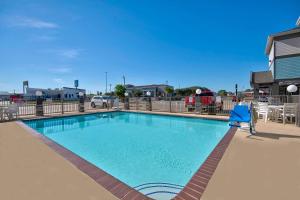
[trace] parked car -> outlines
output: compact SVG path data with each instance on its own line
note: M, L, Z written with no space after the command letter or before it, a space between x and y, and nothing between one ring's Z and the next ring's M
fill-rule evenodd
M94 96L91 100L91 107L95 108L96 106L107 107L108 103L108 102L110 99L110 97L106 96Z

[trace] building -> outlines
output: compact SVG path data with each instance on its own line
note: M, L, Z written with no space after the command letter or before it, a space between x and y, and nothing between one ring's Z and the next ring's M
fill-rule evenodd
M47 88L49 89L37 88L33 88L27 87L24 91L24 99L28 100L37 98L36 97L36 93L37 91L41 91L43 95L44 98L49 99L60 99L61 95L61 91L57 88L58 89L53 89Z
M141 96L146 96L146 94L148 91L151 92L151 96L154 97L162 97L166 96L167 92L166 93L166 88L170 87L170 88L174 89L172 88L174 87L166 84L158 84L146 85L136 86L128 84L129 85L125 85L126 90L129 94L130 96L134 96L134 92L136 91L140 91L141 92Z
M273 34L268 37L265 52L269 59L268 67L268 71L251 72L250 83L254 90L254 95L259 95L259 91L262 91L270 95L287 95L286 87L292 84L298 86L298 91L294 94L299 94L300 84L300 16L295 28L285 31Z
M51 89L33 88L27 87L25 91L24 98L25 99L35 99L36 97L36 93L37 91L41 91L43 95L43 98L48 99L61 99L61 97L66 100L78 100L79 98L79 92L83 92L84 95L87 92L83 89L64 87L61 89L55 88L57 89Z
M9 100L10 99L10 95L12 95L8 92L4 91L0 91L0 100Z
M67 87L63 87L62 91L63 95L63 97L64 99L75 100L79 99L79 92L82 92L85 96L86 92L84 89L73 88Z

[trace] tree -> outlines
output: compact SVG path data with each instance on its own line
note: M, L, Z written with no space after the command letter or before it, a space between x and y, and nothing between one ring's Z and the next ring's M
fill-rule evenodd
M182 96L189 96L195 94L196 90L196 89L207 90L208 90L208 88L199 86L192 86L192 87L177 89L175 90L177 91L175 91L177 95Z
M171 87L166 87L168 88L165 88L166 93L168 94L172 94L174 91L175 90Z
M141 97L143 93L141 90L135 89L137 90L133 90L132 93L134 97Z
M122 85L121 84L117 84L115 87L115 92L116 96L118 96L120 98L124 98L125 95L123 94L126 92L126 88Z
M228 92L226 90L222 89L223 90L219 90L217 94L220 96L227 96Z

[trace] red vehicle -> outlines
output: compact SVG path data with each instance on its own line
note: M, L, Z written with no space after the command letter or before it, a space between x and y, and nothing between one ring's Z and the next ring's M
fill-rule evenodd
M200 101L202 106L207 106L215 103L215 96L213 92L207 89L208 90L202 90L201 94L199 95L200 97ZM190 96L186 97L185 98L185 105L188 106L195 106L195 95Z
M16 103L24 102L23 97L23 96L19 94L15 94L10 96L10 101Z

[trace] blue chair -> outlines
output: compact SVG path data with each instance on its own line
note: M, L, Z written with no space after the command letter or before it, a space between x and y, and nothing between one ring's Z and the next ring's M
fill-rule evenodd
M252 126L253 126L252 121L252 105L251 103L250 108L246 105L235 105L234 109L230 112L230 117L229 121L230 123L229 125L231 126L240 127L240 123L242 122L250 124L249 125L251 135L252 133L253 135Z

